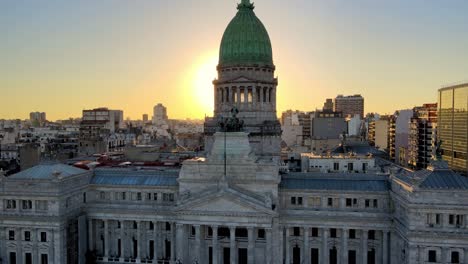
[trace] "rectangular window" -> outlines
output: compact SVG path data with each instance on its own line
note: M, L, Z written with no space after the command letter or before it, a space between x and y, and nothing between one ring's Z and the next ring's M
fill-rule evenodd
M101 200L105 200L106 198L105 192L100 192L100 198Z
M294 227L293 230L293 236L300 236L300 228L298 227Z
M356 237L356 230L354 229L350 229L349 232L349 238L351 239L355 239Z
M46 254L41 254L41 264L48 264L48 255Z
M463 215L456 215L455 219L456 217L456 219L455 223L457 227L461 227L463 224Z
M154 223L153 222L149 222L149 228L150 230L154 230Z
M301 197L297 197L297 203L298 205L302 205L303 203L303 198Z
M26 254L25 252L25 262L23 263L28 264L32 264L32 253L27 252Z
M158 194L157 193L153 193L153 200L156 200L154 201L158 200Z
M15 240L15 231L11 230L9 230L9 240Z
M455 215L450 214L449 217L449 223L450 225L454 225L455 223Z
M314 237L318 237L318 228L312 228L311 236Z
M438 225L440 225L441 221L441 214L436 214L435 217L436 215L435 223Z
M296 205L296 197L291 197L290 201L291 199L291 204L294 205Z
M432 262L437 262L437 254L435 250L429 250L428 253L428 262L434 263Z
M333 205L333 199L332 198L328 198L327 203L329 207L332 207Z
M459 252L457 251L452 251L451 254L451 263L460 263L460 261Z
M337 171L339 170L339 163L334 163L334 170Z
M348 171L350 171L350 172L354 170L353 165L353 163L348 163Z
M369 208L370 206L370 200L369 199L365 199L365 208Z
M23 209L27 210L32 209L32 201L30 200L22 200L22 209Z
M6 208L9 209L16 209L16 200L7 200L7 203Z
M374 208L378 208L378 200L377 199L373 199L373 206Z
M27 241L31 241L31 235L30 231L25 231L24 234L24 240Z
M368 233L368 239L371 240L375 240L375 230L369 230Z
M137 200L140 201L142 200L142 194L143 193L139 192L137 194Z
M258 238L261 239L265 239L265 229L258 229Z
M41 232L40 235L40 241L43 242L47 242L47 233L45 232Z
M330 237L332 238L336 238L337 236L337 230L335 228L331 228L330 231Z
M151 193L147 193L147 200L151 200L152 197L150 196L152 196Z
M126 200L126 192L122 192L122 200Z
M352 199L350 198L346 198L346 207L351 207L352 205Z

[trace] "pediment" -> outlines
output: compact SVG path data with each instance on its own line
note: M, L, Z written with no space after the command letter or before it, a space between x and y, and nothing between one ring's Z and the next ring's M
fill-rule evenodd
M248 78L244 76L239 76L241 77L238 77L234 79L229 80L228 82L234 83L243 82L255 82L255 80L253 79Z
M205 193L202 195L198 195L185 201L177 206L176 211L183 214L203 214L216 215L220 214L235 215L275 215L276 213L265 205L265 203L254 198L245 197L245 194L238 193L236 190L230 189L225 190L221 189L209 194Z

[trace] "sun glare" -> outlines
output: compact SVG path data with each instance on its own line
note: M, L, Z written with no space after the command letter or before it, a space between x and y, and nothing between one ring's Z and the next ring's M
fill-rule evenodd
M214 100L213 87L212 81L216 78L217 74L216 71L216 67L218 60L217 55L211 55L207 56L202 56L198 64L194 67L193 80L192 79L194 96L192 100L197 101L193 103L198 105L198 111L204 114L211 115L213 112L213 104Z

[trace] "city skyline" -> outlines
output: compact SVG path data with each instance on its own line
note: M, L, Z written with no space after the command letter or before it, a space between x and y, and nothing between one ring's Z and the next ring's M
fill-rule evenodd
M186 0L174 2L142 2L110 1L70 3L18 1L0 4L0 31L7 41L0 43L0 68L5 75L0 80L3 101L0 110L0 118L27 118L31 111L45 111L51 120L82 116L80 111L103 106L124 111L126 118L139 119L143 113L149 114L154 104L161 103L167 107L169 118L201 118L213 115L213 87L210 81L215 77L219 42L225 26L235 14L236 1L205 1L201 3ZM391 113L395 110L437 101L437 90L443 85L465 79L468 62L464 61L468 37L460 35L468 19L462 12L468 8L468 3L461 1L442 2L436 1L396 1L381 3L362 1L353 4L342 1L322 2L298 1L285 7L284 1L257 1L255 11L265 24L272 39L274 61L279 79L278 94L278 115L288 109L313 110L322 106L326 98L333 98L339 94L349 95L361 93L366 100L365 112Z

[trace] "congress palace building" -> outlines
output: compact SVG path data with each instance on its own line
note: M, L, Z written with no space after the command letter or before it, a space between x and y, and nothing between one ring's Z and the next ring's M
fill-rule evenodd
M364 263L468 263L468 179L450 171L442 161L436 160L425 170L414 172L399 169L387 174L367 173L280 173L278 162L281 132L276 115L276 100L277 84L270 40L266 29L254 13L254 6L247 0L241 0L236 15L227 27L221 43L218 70L218 79L214 81L215 97L214 117L205 123L207 157L186 160L181 168L99 168L89 171L61 164L43 164L8 177L0 176L0 263L18 264L107 263L172 263L241 264ZM219 122L225 122L234 106L239 110L238 118L243 121L244 130L220 129Z

